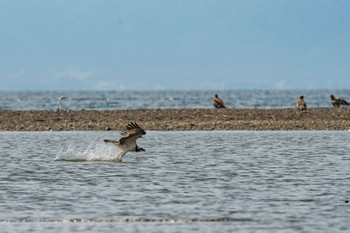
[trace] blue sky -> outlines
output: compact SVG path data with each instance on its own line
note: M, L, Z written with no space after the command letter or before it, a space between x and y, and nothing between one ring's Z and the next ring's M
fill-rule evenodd
M182 89L186 90L263 89L350 89L350 1L344 0L122 0L18 0L14 1L0 0L0 90L151 90Z

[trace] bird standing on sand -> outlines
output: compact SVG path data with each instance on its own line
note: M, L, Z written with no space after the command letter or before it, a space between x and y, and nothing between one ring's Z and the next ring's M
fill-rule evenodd
M307 107L306 103L304 99L304 96L300 96L298 100L297 99L297 103L296 106L299 112L303 112L306 111Z
M331 103L334 107L339 108L340 108L341 105L348 105L346 106L350 105L350 103L345 100L342 98L337 98L333 95L330 95L331 101Z
M70 97L65 96L61 96L59 99L59 110L63 110L63 108L62 101L69 98Z
M128 152L134 151L135 152L145 151L145 150L137 145L136 140L146 134L146 132L135 122L129 122L125 127L120 133L122 137L118 141L110 140L104 140L105 143L111 143L115 145L120 151L116 159L118 161L122 161L123 156Z
M224 106L224 101L218 97L218 94L215 94L213 98L213 104L215 108L226 108L225 104Z

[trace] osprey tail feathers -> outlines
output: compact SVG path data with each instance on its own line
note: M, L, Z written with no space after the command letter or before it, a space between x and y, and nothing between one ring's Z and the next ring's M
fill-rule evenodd
M106 143L119 144L119 142L114 140L107 140L109 139L103 141Z

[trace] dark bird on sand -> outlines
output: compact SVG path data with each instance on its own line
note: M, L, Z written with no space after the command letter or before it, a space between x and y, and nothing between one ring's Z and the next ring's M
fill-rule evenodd
M122 137L118 141L110 140L104 140L104 142L109 143L111 143L116 146L119 150L118 155L116 159L118 161L122 161L123 156L127 154L126 153L134 151L134 152L138 152L145 151L145 150L137 145L136 140L146 134L146 132L135 122L129 122L125 127L120 133Z
M350 105L350 103L345 100L342 98L337 98L333 95L330 95L331 100L331 104L335 107L338 108L342 105L346 105L346 106Z
M304 99L304 96L300 96L298 100L297 101L297 102L296 106L299 112L303 112L306 111L307 107L307 105Z
M225 104L224 106L224 101L218 97L218 94L215 94L213 98L213 104L215 108L226 108Z

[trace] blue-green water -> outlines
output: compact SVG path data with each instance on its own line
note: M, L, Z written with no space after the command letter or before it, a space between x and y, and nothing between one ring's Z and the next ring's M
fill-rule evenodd
M137 143L147 150L141 153L128 153L121 163L111 161L117 150L112 146L104 144L102 139L118 137L118 132L0 132L0 226L1 232L131 232L349 232L350 204L345 202L350 199L350 131L276 131L272 132L230 131L219 131L163 132L151 131Z

